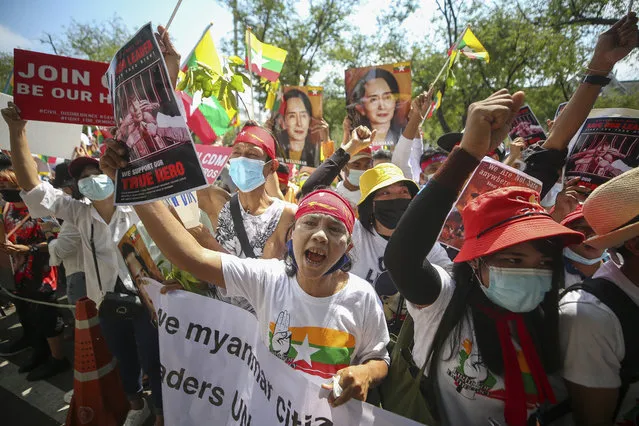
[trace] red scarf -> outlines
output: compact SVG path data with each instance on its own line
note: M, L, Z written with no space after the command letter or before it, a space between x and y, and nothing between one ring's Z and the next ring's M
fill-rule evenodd
M537 390L539 403L548 402L555 404L556 400L552 389L537 353L531 337L527 330L522 314L498 311L492 308L479 305L479 309L495 321L500 342L504 364L504 371L505 393L506 397L504 413L506 422L509 426L526 426L527 420L527 412L526 397L522 374L517 358L516 351L511 338L508 322L514 320L522 351L528 365Z

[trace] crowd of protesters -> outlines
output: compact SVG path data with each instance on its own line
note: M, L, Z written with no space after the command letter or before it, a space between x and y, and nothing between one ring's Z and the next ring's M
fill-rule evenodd
M421 381L419 399L439 425L639 425L639 235L639 169L628 170L592 191L580 185L579 178L561 182L569 144L590 112L613 67L639 45L636 15L632 12L599 36L583 80L553 125L547 139L528 147L519 139L509 144L508 156L503 144L516 113L525 102L525 93L502 89L468 107L464 133L444 135L438 148L425 148L420 131L432 101L432 90L414 97L406 125L382 119L366 101L355 107L357 123L345 118L343 144L298 186L291 181L292 170L277 160L278 144L300 157L317 155L300 149L309 131L276 136L255 121L246 122L234 140L228 168L229 186L213 185L199 192L202 224L187 230L164 202L114 207L114 173L127 164L127 145L116 138L107 140L100 160L81 153L72 162L59 164L51 181L40 180L27 140L29 126L13 103L1 111L10 131L11 157L0 158L0 192L4 201L2 251L11 256L15 283L13 293L33 302L14 301L24 336L0 348L0 355L13 355L31 347L31 358L21 369L30 381L49 377L71 367L61 351L62 322L53 297L63 264L70 304L85 296L100 304L109 292L137 295L137 288L117 247L124 234L136 224L155 262L165 259L197 278L210 296L247 310L257 317L263 342L276 357L329 390L328 379L336 376L342 394L328 398L335 407L355 398L418 420L422 418L384 401L384 387L398 379L388 350L392 337L411 324L410 373ZM119 362L121 382L131 404L125 425L142 425L155 413L155 425L163 425L158 333L147 311L125 320L100 314L100 326L109 349ZM436 240L465 183L485 156L491 156L541 181L541 192L513 185L478 195L461 210L465 240L460 251L443 246ZM320 370L308 370L293 362L290 328L304 326L340 331L354 337L348 348ZM385 73L376 68L369 73L355 95L368 100L374 91L396 92ZM299 111L286 123L293 131L312 115L304 96L293 93L290 100L299 100ZM180 58L164 30L160 39L167 65L179 65ZM371 150L374 140L393 140L393 151ZM153 411L142 394L142 374L148 376ZM177 282L167 282L162 293L185 289Z

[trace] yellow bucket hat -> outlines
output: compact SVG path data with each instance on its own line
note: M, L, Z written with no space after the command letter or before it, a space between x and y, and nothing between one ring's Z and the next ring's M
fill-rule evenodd
M406 182L413 196L419 191L418 185L413 181L405 177L401 169L393 163L382 163L368 170L361 175L359 184L361 195L358 205L364 202L371 194L380 189L394 184L400 182Z

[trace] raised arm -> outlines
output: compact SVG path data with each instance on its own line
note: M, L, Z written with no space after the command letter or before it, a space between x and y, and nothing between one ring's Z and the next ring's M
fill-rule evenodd
M444 164L424 189L415 197L402 217L387 246L385 253L385 262L394 282L404 297L415 305L429 305L435 302L442 288L439 274L425 258L435 243L446 218L465 182L486 153L490 152L505 136L515 113L523 103L523 93L519 92L512 96L504 89L492 95L485 100L473 104L469 107L467 125L460 147L455 148Z
M323 162L309 177L301 188L302 197L306 195L318 187L325 186L329 186L339 174L341 170L345 167L352 156L369 146L374 139L376 131L371 132L367 127L361 126L352 131L350 140L341 147L328 159Z
M40 182L38 175L37 168L29 149L26 133L26 127L27 121L21 119L19 109L13 102L9 102L7 108L2 109L2 115L8 126L9 130L11 153L13 168L20 187L27 192L37 186Z
M182 225L163 202L161 201L135 206L136 213L142 222L150 238L169 261L180 269L187 271L202 281L212 283L220 287L225 287L221 258L219 253L203 248L196 240ZM100 161L100 169L115 181L115 169L125 167L127 163L124 157L127 151L126 146L110 139L107 143L108 148Z
M637 18L635 13L631 12L630 14L622 18L609 29L599 36L592 58L589 63L586 75L593 76L606 76L610 74L615 64L627 56L633 49L639 45L639 33L637 29ZM547 149L564 150L589 114L601 90L601 85L582 82L577 89L564 109L555 122L551 133L543 147Z
M420 173L419 161L423 152L423 142L419 131L431 104L432 94L432 90L418 95L412 102L407 125L402 135L395 146L392 158L392 162L400 168L406 177L418 182Z

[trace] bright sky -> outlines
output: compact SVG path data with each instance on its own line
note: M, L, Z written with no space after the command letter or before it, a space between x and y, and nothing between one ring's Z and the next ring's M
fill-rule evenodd
M82 0L3 0L0 12L0 51L11 51L16 47L52 53L50 47L39 42L44 33L61 34L73 18L80 22L99 21L116 13L121 17L128 29L135 30L150 20L154 25L167 23L176 2L172 0L114 0L106 2ZM170 31L177 48L184 58L197 42L203 30L209 22L214 21L213 32L216 43L220 47L222 38L230 36L232 32L232 17L230 12L213 0L184 0L171 26ZM352 24L361 28L364 34L373 34L376 30L376 15L389 5L388 0L371 0L363 3L350 18ZM408 20L407 25L413 38L424 37L428 30L428 23L434 11L434 0L429 0L424 3L430 7L423 7ZM309 84L319 84L325 75L321 74L313 77ZM300 11L304 11L309 3L305 0L298 3Z
M72 18L82 22L99 21L116 13L121 17L128 28L134 31L147 22L152 21L154 25L167 23L176 2L172 0L113 0L109 1L71 0L3 0L0 9L0 51L11 51L16 47L32 50L52 53L50 47L39 42L44 33L61 34ZM184 58L199 39L203 30L210 21L214 21L213 32L216 43L220 47L222 38L232 34L232 18L230 12L213 0L184 0L171 26L170 31L177 48ZM388 7L389 0L364 0L349 19L353 26L359 27L364 34L373 34L376 30L376 15ZM433 14L437 13L434 0L424 0L419 10L408 19L405 24L409 34L409 40L417 40L428 37L430 30L430 21ZM620 79L638 79L636 70L622 64L618 70ZM320 84L326 73L324 72L312 77L308 84ZM300 12L307 8L308 0L300 0L299 5Z

